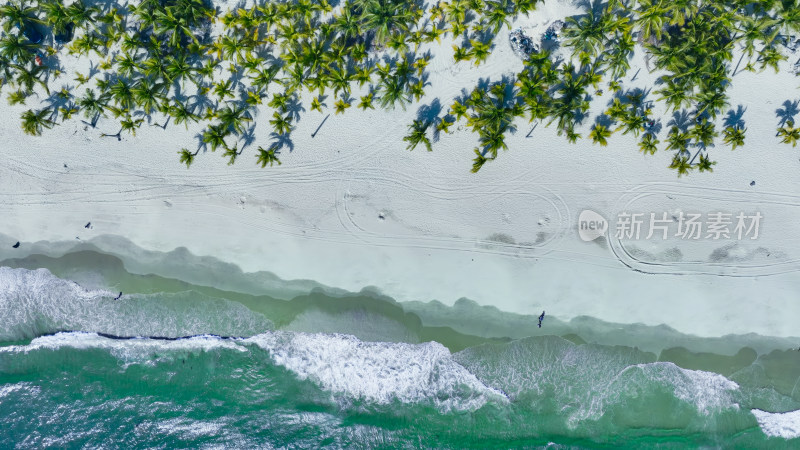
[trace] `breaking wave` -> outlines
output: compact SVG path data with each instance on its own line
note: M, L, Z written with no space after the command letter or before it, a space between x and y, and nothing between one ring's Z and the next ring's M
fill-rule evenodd
M118 293L102 290L88 290L73 282L58 278L45 269L31 270L0 267L0 325L0 341L21 340L65 330L95 332L124 336L154 336L175 337L204 334L248 336L272 329L272 323L262 315L254 312L242 305L228 300L209 297L193 292L147 294L137 294L114 300Z

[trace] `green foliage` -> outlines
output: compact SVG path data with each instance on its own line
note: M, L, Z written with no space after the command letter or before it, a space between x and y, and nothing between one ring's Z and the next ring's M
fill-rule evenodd
M654 154L657 150L657 145L659 142L657 138L652 134L648 133L643 136L638 145L641 152L645 154Z
M793 120L789 120L782 126L778 128L777 136L781 138L781 142L785 144L792 144L793 147L795 147L800 139L800 128L795 128Z
M417 119L409 127L409 134L402 139L408 143L407 150L414 150L418 144L423 144L428 151L432 151L432 146L427 134L427 130L430 124Z
M446 36L453 38L454 60L486 63L494 47L493 39L519 15L531 12L538 0L454 0L428 5L398 0L346 0L335 11L326 0L299 0L287 3L271 2L219 12L206 0L142 0L122 8L112 3L89 7L83 0L40 0L34 4L13 0L0 6L0 84L10 86L9 104L22 104L33 95L50 97L50 85L60 74L53 63L63 46L48 47L30 42L21 31L36 26L49 34L61 34L74 27L74 39L63 47L69 54L88 56L93 66L88 75L74 74L75 81L86 88L84 95L54 90L63 103L23 113L23 128L32 135L52 126L57 114L64 122L79 114L95 125L99 119L117 122L123 131L133 134L147 120L159 115L171 117L175 125L199 124L201 140L213 150L222 146L231 163L245 149L226 145L247 133L261 108L278 140L288 139L304 109L298 101L312 94L310 109L322 112L326 90L333 90L335 114L345 114L356 97L360 109L405 107L425 97L431 57L424 48ZM469 90L451 104L448 116L411 124L405 140L411 150L420 144L432 150L427 128L448 133L456 120L477 135L479 144L473 172L507 148L506 139L520 117L557 127L557 134L574 144L585 130L593 142L605 146L614 131L639 137L640 152L654 153L661 136L667 150L676 152L673 166L681 176L692 170L690 148L705 152L721 134L724 143L734 149L744 144L744 126L717 128L717 117L728 106L734 48L743 48L742 70L778 69L785 56L780 36L800 32L798 9L773 2L626 1L614 0L568 18L559 38L571 56L561 61L544 50L531 55L514 77ZM684 131L671 126L665 138L645 127L650 120L652 100L623 90L621 79L627 79L632 53L638 44L646 51L647 69L659 75L653 94L656 100L675 112L687 111L701 118ZM605 112L611 122L586 129L591 97L605 81L614 97ZM779 140L796 146L800 133L789 121L777 129ZM713 164L704 152L696 165L701 172L710 171ZM181 162L190 165L192 160L182 149Z
M669 168L677 171L679 177L688 174L695 167L691 165L689 161L689 156L683 155L679 153L674 156Z
M738 126L727 126L723 131L724 138L723 141L726 144L731 146L731 150L734 150L738 147L744 145L746 129Z
M611 136L612 132L606 126L598 124L594 124L588 136L592 139L593 143L599 144L602 146L607 146L608 142L607 139Z
M262 169L268 164L272 167L275 162L279 165L282 164L277 155L276 150L273 146L268 149L263 149L262 147L258 147L257 164L261 164Z
M21 117L22 119L22 129L27 134L37 136L41 135L43 128L51 128L56 124L49 118L52 114L52 110L47 108L36 111L32 110L28 110L23 113Z
M188 169L194 161L196 154L197 153L193 153L188 150L184 148L185 149L182 149L178 152L180 156L180 162L186 165Z

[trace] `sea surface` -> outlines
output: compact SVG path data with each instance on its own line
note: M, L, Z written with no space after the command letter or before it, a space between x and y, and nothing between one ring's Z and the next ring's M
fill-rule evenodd
M0 448L640 448L645 447L800 448L800 357L796 340L750 335L704 338L683 335L667 327L610 324L584 317L565 322L547 316L540 330L535 317L510 314L463 299L451 307L438 303L399 303L372 290L352 294L306 282L283 282L268 274L244 274L205 259L180 254L180 264L168 264L174 253L144 261L85 248L54 256L35 254L0 262ZM225 277L196 276L204 271L224 273Z

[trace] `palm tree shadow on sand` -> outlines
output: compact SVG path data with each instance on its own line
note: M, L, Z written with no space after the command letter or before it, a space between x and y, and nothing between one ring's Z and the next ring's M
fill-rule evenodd
M782 104L782 108L775 109L776 115L779 120L779 126L784 126L788 122L795 122L794 118L800 111L800 100L791 101L787 100Z

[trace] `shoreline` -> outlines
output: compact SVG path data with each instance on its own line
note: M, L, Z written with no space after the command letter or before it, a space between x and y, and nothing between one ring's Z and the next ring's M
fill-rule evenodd
M243 272L236 266L213 257L195 255L185 250L161 253L142 249L124 239L102 236L86 242L38 243L28 244L12 252L0 250L0 265L32 269L45 268L60 278L76 283L83 289L116 291L121 289L128 295L146 294L161 285L172 286L166 292L200 289L200 296L243 298L239 302L269 317L268 310L262 311L255 299L265 296L281 303L317 293L331 299L363 298L366 302L388 302L418 316L426 327L447 327L457 332L492 339L518 339L543 333L563 336L576 335L588 341L608 345L634 345L652 351L678 346L694 351L733 354L745 347L756 348L760 353L775 349L793 348L800 341L800 337L790 332L783 335L767 332L760 333L752 329L713 333L696 333L662 322L648 323L631 319L631 314L618 321L582 314L566 317L557 309L548 309L546 328L537 331L535 324L539 312L507 311L502 305L481 303L462 297L449 304L436 300L406 300L393 297L374 286L366 286L356 290L348 290L329 286L310 280L284 280L269 272ZM152 278L160 280L143 292L135 280ZM0 235L0 244L9 241L7 236ZM675 274L656 276L674 278ZM346 327L335 332L348 332Z

